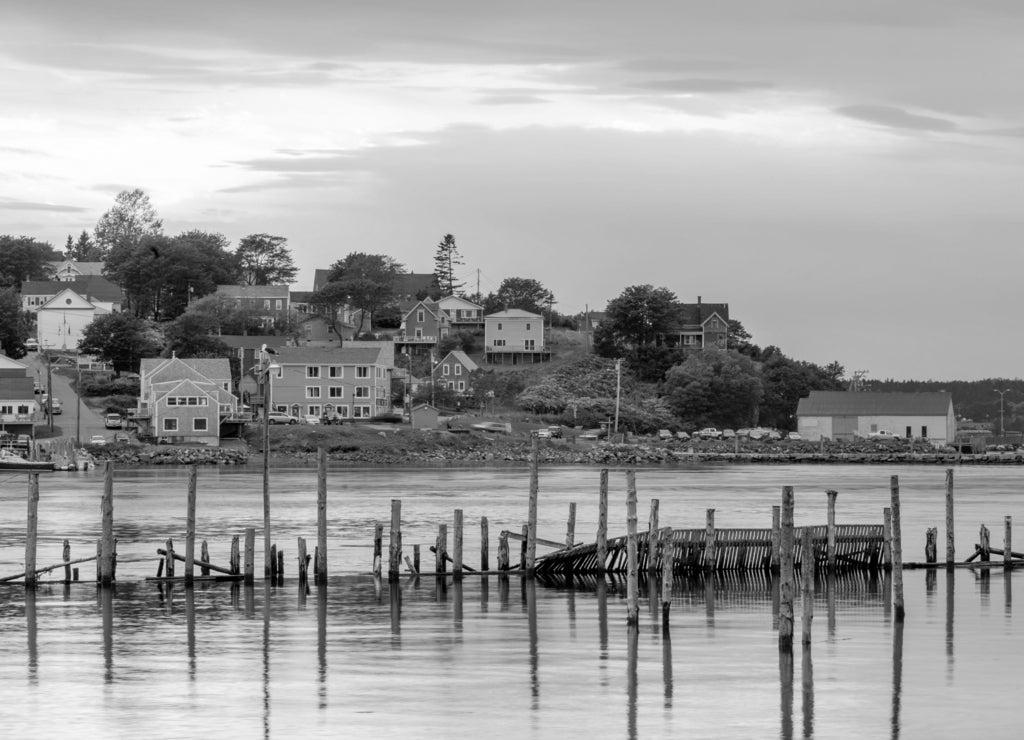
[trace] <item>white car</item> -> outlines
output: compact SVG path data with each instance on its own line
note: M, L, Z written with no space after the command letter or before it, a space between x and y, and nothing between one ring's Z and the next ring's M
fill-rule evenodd
M106 445L106 438L102 435L93 435L90 440L89 444L93 445L102 446Z
M38 351L39 347L38 341L34 338L29 338L25 340L24 345L26 351Z
M284 412L272 411L267 414L267 420L269 424L297 424L299 419Z
M803 436L796 432L789 432L786 439L791 440L803 440Z
M319 416L313 415L305 415L303 418L303 422L306 424L320 424L321 420Z
M889 431L885 430L878 430L869 434L869 438L874 439L899 439L896 435Z
M710 428L710 427L699 430L701 431L697 434L703 439L717 439L721 437L721 432L715 428Z

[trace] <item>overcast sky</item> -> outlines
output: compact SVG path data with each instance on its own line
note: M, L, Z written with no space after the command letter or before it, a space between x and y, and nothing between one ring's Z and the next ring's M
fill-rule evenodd
M221 232L233 242L258 231L287 237L300 271L296 290L310 290L313 272L354 251L389 254L415 272L431 272L436 243L452 232L465 261L462 276L470 290L495 291L504 277L534 277L554 292L561 313L601 308L630 284L666 286L684 301L726 302L760 345L775 344L795 358L868 371L868 378L963 379L1022 376L1021 304L1024 173L1024 4L1017 0L812 0L683 2L366 0L299 2L180 0L170 3L58 1L2 4L0 18L0 233L34 236L61 248L67 235L90 230L120 190L139 186L149 194L170 235L193 229Z

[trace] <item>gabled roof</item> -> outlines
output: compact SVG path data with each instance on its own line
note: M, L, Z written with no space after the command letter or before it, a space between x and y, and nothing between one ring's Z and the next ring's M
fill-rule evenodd
M415 311L421 306L435 318L441 318L440 309L438 303L429 299L425 299L416 302L403 316L403 320Z
M223 358L173 358L142 358L140 366L140 373L149 385L177 380L189 379L200 383L227 380L231 378L229 359Z
M275 362L284 365L361 365L388 364L380 358L383 347L361 347L351 348L346 345L339 348L305 347L281 347L276 350Z
M314 295L314 291L290 291L290 302L294 304L297 303L309 303Z
M0 369L5 370L19 370L23 372L27 371L28 366L13 359L4 354L0 354Z
M797 416L946 416L952 405L952 395L946 392L860 392L838 391L811 391L808 397L800 399L797 410Z
M317 269L314 271L313 292L316 292L323 289L323 287L330 281L328 280L331 270L329 269Z
M289 337L277 335L218 335L215 337L232 349L247 348L251 348L260 349L265 343L268 347L275 348L281 346L285 346L289 340Z
M171 395L209 395L217 397L217 386L210 381L197 381L190 379L180 379L172 381L155 383L153 390L158 399Z
M66 266L82 275L101 275L104 267L105 263L101 261L94 261L90 262L84 261L62 260L48 262L56 273Z
M439 298L437 302L440 307L445 310L449 310L453 308L472 309L482 310L482 306L459 296L450 295L445 297Z
M85 275L70 281L26 281L22 283L21 295L56 295L64 289L71 289L88 300L115 303L123 301L123 293L120 287L101 275Z
M449 357L458 362L465 367L471 372L478 370L479 366L462 350L452 350L442 359L440 364L444 364Z
M428 292L434 287L435 277L433 273L403 273L396 276L394 284L394 294L401 300L415 299L419 294Z
M285 299L289 298L290 290L288 285L217 285L216 294L227 296L233 298L252 298L256 299L273 298L271 299L280 298Z
M0 397L6 400L34 399L35 395L34 390L35 384L34 379L27 377L0 377Z
M506 319L527 318L544 319L541 315L536 314L520 309L508 309L489 314L484 318L489 319Z
M39 307L39 310L85 310L96 311L96 306L88 301L85 297L67 286L59 291L46 301L43 305ZM66 286L70 283L58 283L58 285Z

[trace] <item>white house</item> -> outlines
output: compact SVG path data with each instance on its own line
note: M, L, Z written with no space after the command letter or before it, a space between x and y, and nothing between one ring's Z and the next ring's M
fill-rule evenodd
M542 362L550 359L550 354L545 348L544 322L542 316L520 309L509 309L485 316L485 359L490 364L516 364Z
M797 410L798 432L806 439L814 441L825 439L851 440L856 437L869 437L872 432L887 431L899 437L924 439L936 445L951 444L955 438L955 420L951 394L944 392L877 392L811 391L808 397L800 399Z
M464 298L452 295L438 299L437 303L440 310L446 314L448 318L453 331L468 330L477 330L484 327L484 314L483 307Z
M53 349L75 351L85 329L96 316L111 313L108 308L94 304L69 288L61 291L37 309L37 339L41 349Z

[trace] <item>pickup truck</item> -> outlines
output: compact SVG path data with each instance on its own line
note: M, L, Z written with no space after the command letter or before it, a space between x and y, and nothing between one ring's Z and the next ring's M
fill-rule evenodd
M721 437L721 433L718 429L709 427L700 430L698 434L702 439L717 439Z

